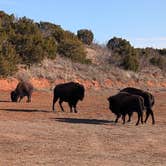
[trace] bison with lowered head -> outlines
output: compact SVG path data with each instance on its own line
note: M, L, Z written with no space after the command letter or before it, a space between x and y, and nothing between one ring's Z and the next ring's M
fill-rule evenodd
M152 124L155 124L154 114L153 113L152 108L155 102L154 97L151 93L144 91L143 90L131 87L128 87L123 89L119 92L127 92L131 94L138 95L142 97L143 97L144 101L144 105L146 109L146 117L144 122L146 123L146 122L148 118L150 114L152 118Z
M108 98L109 103L109 107L112 112L117 116L115 122L116 124L118 121L118 120L122 114L123 124L125 123L125 118L126 114L127 114L131 115L133 112L137 112L138 115L138 119L136 125L138 125L141 118L141 122L143 123L143 118L142 116L144 108L144 101L142 97L137 95L132 95L126 92L122 92Z
M26 97L27 95L27 102L31 102L31 98L33 90L33 85L31 83L24 81L22 81L18 83L16 88L15 90L11 92L11 98L12 102L17 102L19 98L19 103L25 95Z
M84 96L84 92L85 92L84 86L78 83L73 82L69 82L67 83L55 85L57 86L54 89L53 103L52 107L53 111L55 110L54 107L55 104L58 99L59 99L59 104L62 111L64 111L63 107L62 106L62 102L68 102L70 108L70 112L73 112L73 109L71 108L74 108L74 112L77 113L76 107L77 103L79 100L83 100Z

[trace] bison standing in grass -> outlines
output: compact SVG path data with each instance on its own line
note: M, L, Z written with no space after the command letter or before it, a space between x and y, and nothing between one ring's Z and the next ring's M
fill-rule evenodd
M18 83L16 88L15 90L11 92L11 98L12 102L17 102L19 98L19 103L25 95L26 97L27 95L27 102L31 102L31 98L33 90L33 85L31 83L24 81L22 81Z
M84 92L85 92L84 86L78 83L72 82L67 82L69 83L60 84L56 85L56 87L54 89L53 103L52 107L53 111L55 111L54 106L57 100L59 99L59 104L62 111L64 112L64 110L62 106L62 102L68 102L70 108L70 112L73 112L73 109L71 108L74 108L74 112L77 113L77 111L76 107L77 103L79 100L83 100L84 96Z
M153 113L152 108L155 102L154 97L151 93L144 91L143 90L131 87L128 87L123 89L119 92L127 92L131 94L138 95L142 97L143 97L144 101L144 103L146 110L146 117L144 122L146 123L146 122L148 118L150 114L152 118L152 124L155 124L154 114Z
M125 118L126 114L127 114L131 115L133 112L137 112L138 115L138 119L136 125L138 125L141 118L141 122L143 123L143 118L142 116L144 108L144 101L142 97L137 95L132 95L126 92L122 92L108 98L109 103L109 107L112 112L117 116L115 122L116 124L118 121L118 120L122 114L123 124L125 123Z

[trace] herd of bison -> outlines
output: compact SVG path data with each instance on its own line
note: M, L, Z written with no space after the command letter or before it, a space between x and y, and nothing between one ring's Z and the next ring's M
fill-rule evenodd
M149 116L150 114L152 118L152 124L155 124L154 114L153 113L152 108L155 102L154 97L150 92L144 91L143 90L131 87L128 87L121 90L115 95L111 96L107 99L109 103L109 108L116 116L115 123L117 123L119 118L122 116L123 124L125 124L125 118L127 114L128 116L128 123L129 121L130 123L133 112L136 112L138 116L138 121L137 119L136 125L138 125L141 119L141 123L146 123ZM77 113L77 109L76 107L79 100L83 100L84 98L85 90L84 86L78 83L74 82L68 82L66 83L60 84L55 86L54 90L52 107L53 111L55 111L55 107L54 106L57 100L59 99L59 104L62 111L64 112L64 109L62 105L63 102L67 102L70 108L70 112L73 112ZM28 82L24 81L20 81L22 82L19 82L15 90L11 92L11 98L12 102L16 102L18 101L20 102L24 96L27 96L27 102L31 102L31 100L32 94L34 89L32 84ZM146 111L146 115L145 120L143 120L143 111Z

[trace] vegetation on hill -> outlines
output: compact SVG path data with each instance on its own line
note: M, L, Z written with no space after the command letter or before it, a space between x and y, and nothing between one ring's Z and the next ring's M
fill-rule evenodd
M115 37L111 39L110 39L107 44L107 47L112 53L111 61L115 63L117 63L117 65L122 66L124 69L136 71L145 66L148 64L156 65L157 66L162 69L166 69L166 49L162 49L146 48L134 48L127 40L120 38ZM143 59L144 63L143 67L141 64Z
M11 75L17 70L17 64L25 64L29 66L35 63L40 63L44 58L48 58L55 59L57 54L68 57L72 60L77 61L81 63L88 63L91 61L86 59L86 53L84 49L83 43L78 39L77 35L74 34L68 31L63 30L60 26L48 22L44 22L36 23L32 20L25 17L17 18L13 15L9 15L0 10L0 70L0 75L6 76Z
M48 22L44 22L36 23L32 20L28 18L24 17L20 18L16 18L13 14L9 15L2 11L0 11L0 76L6 76L14 74L17 70L18 64L23 64L29 66L33 64L37 64L42 62L44 58L55 59L57 54L68 58L76 62L90 64L91 60L86 58L86 54L85 48L93 45L94 36L92 31L87 29L81 29L77 31L77 34L62 29L60 25L56 25ZM123 68L127 70L131 70L136 71L142 68L142 64L146 66L145 62L159 67L164 71L166 68L166 49L140 48L134 48L127 40L115 37L110 39L106 45L107 53L111 55L109 61L110 62L115 65Z
M125 69L130 70L137 71L139 66L138 56L137 52L130 44L127 40L119 38L113 37L115 38L110 39L107 44L107 46L112 52L112 56L114 56L116 60L116 57L119 57L119 64L125 68Z
M77 33L78 38L85 44L90 45L92 44L94 37L93 32L90 30L84 29L80 29L82 30L78 30Z

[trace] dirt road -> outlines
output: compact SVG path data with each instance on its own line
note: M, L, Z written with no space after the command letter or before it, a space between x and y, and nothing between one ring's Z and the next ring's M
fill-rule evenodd
M78 103L78 113L69 113L68 105L64 103L65 113L61 112L57 102L56 107L56 113L53 113L51 109L52 99L52 92L34 92L32 99L32 103L26 103L26 98L20 103L14 103L10 102L9 93L1 91L0 96L0 166L34 166L38 165L49 166L87 166L112 166L138 166L142 165L161 166L166 166L166 91L154 92L156 103L154 109L156 120L156 125L151 125L151 118L148 119L148 123L143 125L135 126L136 119L136 115L132 118L132 122L123 125L121 120L116 125L112 122L115 118L113 114L108 110L108 104L106 98L117 91L113 90L106 91L88 91L84 101Z

